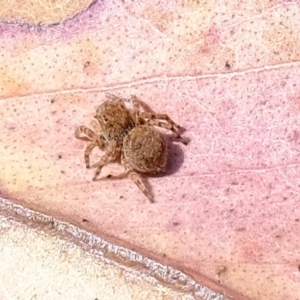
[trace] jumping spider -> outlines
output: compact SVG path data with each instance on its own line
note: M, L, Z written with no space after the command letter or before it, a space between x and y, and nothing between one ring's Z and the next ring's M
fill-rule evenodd
M163 173L166 171L167 161L167 148L166 143L161 133L152 126L158 126L170 130L175 134L177 138L181 138L179 132L179 126L175 123L165 114L159 114L140 110L142 103L135 95L130 98L134 110L127 109L124 102L129 100L110 94L106 94L107 100L99 106L94 117L98 121L94 123L96 128L94 131L84 126L79 126L75 132L75 138L92 142L87 147L84 154L85 163L87 168L90 168L90 161L89 157L92 150L97 146L105 153L96 165L97 169L93 178L94 182L99 175L103 166L111 162L116 161L122 164L130 177L143 192L151 202L155 202L151 194L143 183L141 177L138 173L146 173L150 174Z

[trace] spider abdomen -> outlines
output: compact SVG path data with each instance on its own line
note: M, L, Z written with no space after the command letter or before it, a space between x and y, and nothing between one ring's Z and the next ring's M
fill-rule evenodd
M167 148L166 143L161 133L157 130L150 126L146 125L142 125L135 127L128 133L124 139L123 144L123 151L124 159L137 171L145 173L150 173L165 172L167 163Z

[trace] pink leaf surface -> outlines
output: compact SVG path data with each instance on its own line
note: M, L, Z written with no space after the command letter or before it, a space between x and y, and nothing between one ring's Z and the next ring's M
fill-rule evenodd
M300 162L299 50L300 8L298 2L278 1L237 2L201 1L138 1L100 1L76 17L58 25L31 27L20 25L1 24L0 141L0 179L2 195L26 206L55 216L97 233L111 236L162 258L167 257L172 264L199 276L204 275L252 299L300 299L299 247L300 213L299 199L300 191ZM170 168L168 176L149 179L157 203L151 205L130 179L91 181L95 171L85 169L82 155L87 144L74 138L75 127L82 124L89 125L96 107L103 102L107 91L125 97L136 94L155 111L167 114L186 129L184 136L190 138L189 146L170 144ZM123 167L113 164L105 168L102 175L123 173ZM92 159L96 161L102 153L95 151Z

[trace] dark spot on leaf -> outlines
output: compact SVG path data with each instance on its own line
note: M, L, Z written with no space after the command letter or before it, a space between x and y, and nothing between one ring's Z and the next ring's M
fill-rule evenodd
M219 277L223 274L227 272L227 267L226 266L222 266L218 268L220 269L217 270L217 274Z
M235 230L238 232L242 232L246 231L246 228L244 227L240 227Z
M230 63L227 61L226 60L225 67L226 69L230 69L231 67Z
M84 65L84 68L86 68L90 65L90 61L86 61Z

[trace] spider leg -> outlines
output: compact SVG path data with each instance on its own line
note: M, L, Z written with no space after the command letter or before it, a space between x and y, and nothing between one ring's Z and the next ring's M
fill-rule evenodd
M75 138L86 141L93 141L94 139L95 133L91 130L85 126L80 126L76 128L75 133ZM83 133L86 136L82 136Z
M75 133L75 138L86 141L96 142L100 150L104 151L106 147L106 145L104 141L101 137L101 135L97 135L94 131L85 126L80 126L76 128ZM86 136L81 136L81 134L83 134Z
M135 95L131 95L131 98L130 98L132 105L136 110L136 111L140 112L141 108L141 106L144 110L145 111L155 114L155 113L151 108L151 107L141 100Z
M96 171L92 180L95 181L96 181L101 172L102 168L110 162L110 161L115 160L116 160L120 152L119 148L117 147L117 143L118 142L114 141L107 147L106 152L101 158L101 160L97 163L97 167Z
M106 153L101 159L99 163L98 164L97 169L92 180L95 181L96 181L101 172L101 171L103 167L104 166L108 163L110 155L110 153Z
M181 138L179 131L180 126L176 124L168 115L155 113L153 110L140 100L134 95L131 96L131 101L133 108L133 113L137 126L141 123L145 123L151 125L161 127L170 130L175 134L177 138ZM146 110L147 111L141 111L141 106Z
M91 142L87 147L85 150L84 154L84 158L86 166L86 168L90 168L90 155L93 149L97 146L101 149L100 150L104 151L106 147L106 145L103 139L93 131L87 127L85 126L80 126L76 128L75 133L75 138L86 141L90 141ZM84 136L81 135L84 134Z
M180 134L179 125L176 124L168 115L164 114L160 114L154 113L156 114L145 112L141 112L140 115L141 118L144 118L148 120L145 120L146 124L147 124L164 128L170 130L175 134L177 138L181 138Z
M150 192L146 187L142 180L141 176L136 172L133 169L130 164L125 161L123 157L122 160L122 164L125 168L126 171L130 178L138 187L145 195L150 201L150 202L154 203L154 199L152 194Z
M140 121L141 121L139 116L140 114L140 100L134 95L132 95L130 101L131 99L131 102L133 109L132 113L135 124L136 125L140 125Z
M101 133L101 127L99 123L100 122L95 119L94 118L91 122L91 125L95 132L97 132Z
M98 145L96 142L93 142L89 144L86 149L84 153L84 158L86 166L86 168L90 168L90 154L94 148Z
M131 95L130 101L131 101L133 108L135 112L140 112L140 101L135 95Z

